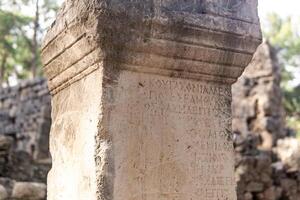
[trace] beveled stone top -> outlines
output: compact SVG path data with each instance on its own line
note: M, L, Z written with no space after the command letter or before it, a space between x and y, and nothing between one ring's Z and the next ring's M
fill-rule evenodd
M252 58L253 53L261 42L261 34L257 10L257 0L196 0L192 1L172 0L67 0L58 15L57 19L48 32L44 41L42 53L45 73L49 80L50 91L54 90L66 83L71 84L70 80L82 77L96 69L95 64L107 62L117 64L118 68L127 70L171 76L229 83L233 83L241 74Z

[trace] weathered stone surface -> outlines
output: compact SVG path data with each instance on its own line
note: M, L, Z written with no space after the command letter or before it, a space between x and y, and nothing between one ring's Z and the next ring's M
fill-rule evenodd
M300 191L299 170L295 171L295 167L300 166L297 162L298 158L294 156L297 155L297 145L292 145L298 140L291 138L283 139L281 144L276 143L276 144L272 151L267 154L259 150L260 142L259 134L251 133L248 132L244 134L241 130L241 134L235 134L235 148L236 154L235 158L236 168L236 175L238 175L238 195L239 193L238 199L242 200L253 199L271 200L275 199L278 200L284 198L288 200L299 197L300 194L295 193L295 187L299 187L298 191ZM246 192L246 186L252 182L259 183L264 185L264 188L262 192ZM12 173L18 175L14 178L24 177L24 174L30 174L19 169L17 166L23 167L21 163L14 163L14 165L9 165L9 169L13 171ZM13 180L6 178L0 178L0 184L4 185L10 195L13 185ZM243 98L249 98L245 96L242 98L235 94L238 90L233 90L233 97L238 99L232 101L241 102ZM265 59L270 60L270 58L265 57L265 52L260 59L264 63ZM292 155L293 159L289 159L289 157L285 156L283 160L279 154L285 155ZM39 181L36 179L26 175L26 181L34 180ZM252 76L256 78L255 73L261 73L260 70L252 71ZM289 186L285 187L286 179L291 180ZM277 98L277 96L268 95L269 99ZM43 182L46 176L39 176L44 178L38 180ZM279 107L282 105L273 105L273 107ZM50 112L46 113L50 118ZM273 84L280 84L277 81ZM243 86L248 88L248 84ZM277 153L279 148L281 153ZM1 168L4 163L0 163ZM1 146L0 144L0 149L4 149ZM35 166L36 169L41 167ZM253 104L249 104L249 108ZM260 48L258 51L262 52ZM277 70L270 70L274 72ZM273 55L272 58L274 64ZM261 80L260 83L264 83ZM17 168L14 171L13 168ZM285 160L289 162L284 162Z
M295 172L300 171L300 143L299 139L295 138L284 138L286 139L281 139L277 141L277 145L275 149L274 147L274 151L278 156L279 158L283 163L289 170L291 172Z
M48 139L51 122L50 113L50 98L45 79L37 78L38 79L25 81L14 87L5 88L0 90L0 136L5 135L11 136L14 140L14 147L20 151L25 151L30 154L31 154L34 159L42 159L49 158Z
M280 90L280 70L277 62L276 55L272 48L268 43L264 43L258 49L254 57L252 62L237 83L233 86L233 124L235 152L235 173L237 182L238 200L252 199L269 200L279 200L283 199L292 200L298 200L300 195L300 173L299 168L300 164L299 145L299 141L287 134L283 123L284 119L283 106L281 100L282 96ZM262 123L268 121L269 125Z
M249 192L262 192L264 188L263 184L259 182L251 182L246 186L246 190Z
M45 199L46 195L46 185L42 183L38 183L22 182L16 182L14 185L12 193L12 199L21 200L41 200Z
M0 91L0 175L0 199L11 200L16 200L12 196L15 183L19 181L42 182L46 182L46 176L49 170L50 166L49 158L48 147L48 143L49 127L51 122L50 117L50 97L47 88L46 83L44 79L38 79L26 81L15 87L5 88ZM36 194L30 192L32 191L27 191L28 198L20 198L23 200L28 200ZM44 159L42 164L40 159Z
M6 188L2 185L0 185L0 200L6 200L8 196L8 194Z
M146 199L150 200L163 199L199 199L199 195L203 200L236 199L234 175L234 156L231 129L231 85L243 71L245 66L249 63L257 46L262 41L257 14L257 1L218 0L186 1L153 1L91 0L75 1L67 0L56 21L49 31L44 42L42 53L44 69L52 96L52 122L50 147L53 163L48 179L48 199L53 200L67 199L78 200L86 199L95 200L101 199L126 200Z
M252 134L257 134L260 138L260 148L270 150L275 145L277 140L287 135L286 134L284 123L284 110L282 104L282 94L280 86L280 81L281 77L280 72L280 68L276 56L276 52L268 43L264 43L257 51L252 61L238 81L238 82L233 85L233 101L232 105L233 117L233 131L236 133L245 135Z
M13 139L10 137L5 136L1 135L0 136L0 152L5 152L5 153L10 150L10 147L11 149L13 143Z
M46 176L49 170L50 166L50 162L38 163L32 159L31 155L24 151L19 151L13 148L13 139L9 136L2 135L0 138L0 195L0 199L2 198L6 200L16 200L12 196L13 189L16 181L29 181L46 182ZM36 194L27 193L29 198ZM23 197L22 200L27 200L32 198L25 199ZM5 195L8 198L4 198ZM23 189L26 190L27 188Z
M155 75L147 75L124 71L120 74L119 83L114 94L114 106L112 110L108 129L114 134L112 140L114 144L114 164L116 169L115 173L114 196L123 199L137 199L144 198L155 199L162 198L195 199L202 194L205 200L211 198L217 199L223 196L230 199L235 199L234 191L235 183L232 165L234 163L232 151L231 134L225 130L230 128L230 120L221 113L230 113L230 86L221 86L217 84L171 78ZM209 104L204 100L209 98ZM218 190L214 188L223 188Z

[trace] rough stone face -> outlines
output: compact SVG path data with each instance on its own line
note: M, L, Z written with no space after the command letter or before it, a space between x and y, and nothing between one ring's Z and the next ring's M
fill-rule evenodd
M286 136L286 133L284 123L284 110L282 104L282 94L280 86L280 82L281 76L279 64L278 64L275 50L268 44L264 43L257 51L252 61L238 81L238 82L233 85L233 101L232 105L233 119L233 132L244 135L253 134L258 134L260 138L260 148L270 150L276 143L279 138Z
M4 153L8 152L11 148L13 143L13 138L1 135L0 136L0 151Z
M2 185L0 185L0 200L6 200L8 196L8 194L6 188Z
M42 183L36 183L22 182L18 182L14 184L14 186L12 194L12 199L21 200L25 200L23 199L30 200L41 200L45 199L46 195L46 185Z
M243 71L245 66L251 61L252 56L261 40L261 36L257 11L257 1L215 0L180 1L160 0L146 1L98 0L67 0L50 30L45 38L42 53L44 69L52 96L52 124L50 138L50 149L53 161L53 166L48 177L48 200L68 199L77 200L87 199L91 200L110 199L116 200L197 199L201 196L203 200L236 199L234 173L234 155L231 130L231 85Z
M300 148L299 140L288 135L283 123L284 119L283 106L281 100L282 96L280 90L280 71L275 52L268 43L264 43L258 49L253 59L240 79L233 87L233 104L232 108L233 112L233 122L235 153L235 172L237 184L238 200L280 200L284 199L289 200L298 200L300 195L300 173L299 169L300 163L299 146ZM262 123L267 120L269 125Z
M278 156L281 161L282 161L285 166L287 166L290 172L295 172L300 171L300 143L299 139L293 138L284 138L286 139L281 139L277 141L277 145L275 149L274 147L274 151Z
M15 188L15 184L19 181L30 181L33 185L37 185L32 182L46 182L46 176L50 168L51 162L50 164L48 160L44 160L43 162L32 159L34 158L30 154L25 151L16 150L14 147L14 140L11 136L1 135L0 138L0 199L7 200L17 200L12 197L13 189ZM37 199L32 191L25 187L23 192L27 192L28 198L18 198L21 200L30 200ZM45 200L45 195L43 198L37 198Z
M17 86L6 88L0 90L0 136L4 135L14 137L14 147L16 150L25 151L31 155L35 159L42 159L49 158L49 148L48 141L51 122L50 113L50 97L45 80L39 78L34 80L30 80L23 82Z
M14 87L5 88L0 91L0 187L0 199L3 198L6 200L17 200L11 196L14 190L17 183L26 181L30 184L37 185L33 182L46 182L46 177L51 164L49 156L48 143L49 133L51 121L50 102L49 92L45 80L38 78L39 79L25 81ZM45 199L46 197L38 198L34 197L35 193L30 190L25 192L27 192L28 198L18 197L18 199L27 200L32 199ZM27 190L29 186L24 189Z

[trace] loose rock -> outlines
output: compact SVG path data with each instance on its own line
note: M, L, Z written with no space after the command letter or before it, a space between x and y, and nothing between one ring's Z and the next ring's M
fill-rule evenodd
M16 183L15 183L12 194L12 198L19 200L24 200L22 199L31 200L41 200L45 199L46 195L46 185L42 183L36 183L22 182L18 182Z

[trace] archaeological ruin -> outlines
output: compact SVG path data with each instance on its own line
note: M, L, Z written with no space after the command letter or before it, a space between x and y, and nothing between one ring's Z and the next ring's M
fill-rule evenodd
M280 82L281 78L280 71L280 66L277 60L275 50L266 41L258 49L252 61L238 81L233 86L233 101L232 106L233 118L233 122L232 126L234 135L235 157L235 173L237 184L238 200L298 200L300 196L300 143L291 130L288 129L284 123L285 117L282 101L283 95L280 88Z
M236 186L234 170L234 156L231 109L231 86L242 73L251 60L256 48L261 42L261 34L257 10L257 1L216 0L178 1L171 0L155 1L88 0L78 1L67 0L47 34L42 49L42 58L50 92L52 96L52 124L50 136L50 150L52 158L52 167L48 175L48 200L59 200L64 199L81 200L85 199L94 200L104 199L119 200L158 199L165 200L176 199L180 200L193 199L213 200L222 199L236 200Z
M43 78L27 81L15 87L0 90L0 200L46 200L46 175L52 165L48 178L48 200L122 199L126 200L143 199L154 200L158 199L249 200L300 200L300 143L285 125L280 86L280 69L274 49L265 41L256 51L261 37L255 2L218 0L192 1L119 1L67 0L45 38L42 54L47 82ZM48 144L50 125L52 126L50 136L50 157ZM50 104L50 92L52 97L52 110Z
M238 82L233 85L232 95L233 97L232 109L233 113L233 125L235 156L235 175L237 186L237 194L238 200L251 200L255 199L266 200L296 200L300 195L300 154L299 156L300 143L280 121L284 121L284 114L278 111L282 110L281 93L279 89L280 80L279 67L274 50L265 42L257 51L252 61ZM14 199L23 200L26 195L30 195L31 199L36 200L45 200L45 188L46 174L49 169L49 163L44 162L44 158L35 158L25 147L29 145L23 145L19 148L15 148L17 143L25 144L29 140L24 137L16 137L16 135L28 135L24 129L10 129L16 131L4 131L4 127L10 127L17 125L10 124L15 121L21 121L26 124L26 127L31 127L32 133L36 134L35 139L49 134L41 129L35 129L32 127L39 127L31 124L31 117L26 116L36 116L35 112L40 112L34 109L28 110L26 115L18 113L11 115L12 119L16 116L20 116L19 120L11 120L8 126L9 117L4 118L4 116L9 116L9 110L22 110L18 108L11 109L18 105L22 107L26 110L29 103L22 104L20 100L20 94L26 95L21 99L36 99L35 107L42 108L49 110L49 102L50 96L47 91L47 86L44 80L37 79L37 80L24 82L20 86L9 88L0 92L1 105L0 110L2 118L0 125L1 134L0 143L1 160L0 183L0 199L6 195L8 200ZM272 136L274 142L271 148L266 148L262 145L264 140L263 133L268 131ZM50 117L50 112L46 111L43 115L38 116L47 124ZM257 118L267 121L263 126ZM28 92L16 92L24 89ZM272 112L264 112L265 108L270 111ZM276 130L283 130L281 133ZM32 160L29 162L24 162L27 160ZM16 95L7 95L12 93ZM267 106L264 104L269 102ZM17 196L21 198L14 198Z
M279 67L274 50L265 42L257 51L253 60L237 83L233 87L232 93L233 99L232 107L235 156L235 174L237 185L238 200L251 200L255 199L266 200L279 200L283 199L292 200L296 200L300 194L300 183L299 179L300 175L300 157L299 153L300 145L299 141L292 136L282 123L276 130L269 130L268 127L274 126L261 126L261 123L247 119L265 118L272 117L268 120L271 124L283 121L284 115L278 110L282 110L281 95L279 88L280 78ZM49 169L49 164L33 159L33 156L23 144L21 149L15 147L17 143L24 143L25 137L16 137L15 134L22 135L23 130L17 131L4 131L4 127L16 126L7 124L9 117L2 121L0 141L1 159L0 188L0 197L7 196L11 197L15 186L15 191L27 191L29 186L30 191L34 190L36 195L27 192L13 192L22 198L23 196L30 195L32 199L41 200L45 200L45 187L35 183L46 183L46 174ZM0 111L3 116L9 116L9 110L20 110L20 108L13 108L20 104L25 110L27 106L19 102L20 94L26 95L22 99L30 100L29 96L34 97L34 94L41 94L35 97L36 102L41 102L35 106L48 109L50 96L46 89L46 81L38 79L36 80L22 83L21 85L13 88L8 88L0 93L1 104ZM262 146L263 137L260 134L267 131L272 134L274 138L274 145L271 149L267 149ZM24 122L26 127L31 127L33 121L18 112L19 120ZM31 132L35 135L48 136L48 132L39 132L44 129L36 129ZM50 117L50 112L45 112L42 118L46 122ZM255 110L262 110L267 107L270 114L263 114L267 112L255 112ZM36 116L35 112L40 112L36 108L30 111L32 116ZM15 184L25 181L30 184L23 185ZM21 88L27 88L27 92L16 92L24 90ZM253 125L261 128L252 130ZM279 135L277 129L284 130ZM13 93L14 90L16 95L8 95L8 93ZM261 71L269 72L262 75ZM12 119L17 115L11 115ZM31 162L23 162L27 160L31 160ZM10 120L11 123L17 120ZM272 92L262 92L267 90ZM268 106L263 105L268 102Z
M49 134L51 123L51 112L50 97L45 80L40 78L38 79L26 81L17 86L0 90L0 200L41 200L46 198L46 178L51 165L51 159L49 153Z

